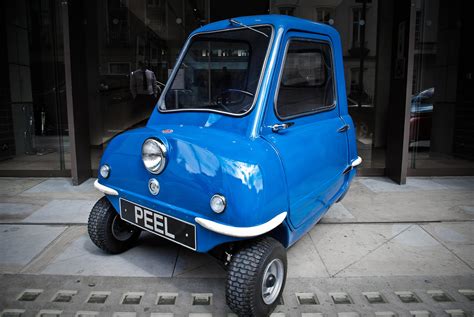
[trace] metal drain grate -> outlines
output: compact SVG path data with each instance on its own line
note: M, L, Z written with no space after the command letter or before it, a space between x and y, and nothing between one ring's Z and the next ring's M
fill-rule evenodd
M54 296L52 300L54 302L56 302L67 303L72 301L73 296L77 294L77 291L69 290L59 290Z
M362 292L363 295L367 300L370 304L378 304L387 303L386 299L384 297L381 293L377 292Z
M125 293L122 298L121 303L127 305L136 305L140 304L141 300L144 295L144 293L142 292L127 292L129 293Z
M177 297L178 297L178 293L159 293L157 297L157 305L175 305Z
M212 293L200 293L198 294L192 294L192 299L193 297L192 304L193 305L211 305L212 297Z
M398 291L400 292L395 292L395 293L403 303L421 303L421 301L415 293L410 291Z
M335 292L333 293L329 293L330 296L335 304L352 304L353 302L349 295L347 293L343 292Z
M319 302L316 295L313 293L296 293L297 300L300 306L301 305L318 305L319 303Z
M7 309L3 311L2 310L1 317L21 317L25 312L25 310L23 309Z
M110 292L91 292L87 301L87 303L100 304L104 304L110 294Z
M474 301L474 290L470 289L462 289L458 291L460 292L459 293L465 296L468 300L473 301Z
M38 297L43 291L44 290L38 289L27 289L19 296L18 300L21 301L35 301Z
M439 302L452 302L453 300L448 294L441 290L428 290L427 292L431 297L434 301Z

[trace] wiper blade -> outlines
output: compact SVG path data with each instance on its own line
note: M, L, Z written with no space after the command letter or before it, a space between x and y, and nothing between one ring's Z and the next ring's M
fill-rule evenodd
M254 28L244 24L234 19L229 19L229 21L231 24L235 24L241 26L242 26L251 30L258 33L263 35L264 36L268 38L269 36L265 33Z

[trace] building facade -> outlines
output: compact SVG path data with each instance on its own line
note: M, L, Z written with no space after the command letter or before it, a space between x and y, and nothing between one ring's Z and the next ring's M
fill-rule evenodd
M363 160L359 175L386 175L403 184L407 175L474 175L474 138L473 65L467 45L470 25L466 17L473 5L468 1L456 0L300 0L238 1L234 3L212 0L17 0L0 3L1 68L6 78L0 85L0 176L71 176L75 185L96 174L101 155L108 143L116 134L145 124L184 42L191 31L206 23L237 16L263 14L282 14L291 15L331 25L339 31L342 40L349 111L356 125L358 149ZM142 73L154 76L154 86L148 89L142 86Z

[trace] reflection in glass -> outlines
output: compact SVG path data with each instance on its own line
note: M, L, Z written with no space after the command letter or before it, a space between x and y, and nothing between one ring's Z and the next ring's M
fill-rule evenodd
M243 114L251 108L259 82L260 76L267 51L271 31L271 27L260 27L253 29L244 29L198 35L193 38L178 71L172 80L171 87L166 93L164 102L160 107L160 111L192 109L227 112L234 114Z

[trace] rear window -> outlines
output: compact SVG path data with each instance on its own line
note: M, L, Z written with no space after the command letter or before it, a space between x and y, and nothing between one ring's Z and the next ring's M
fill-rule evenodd
M286 118L318 112L332 108L334 106L335 92L334 90L333 65L330 46L327 43L303 40L291 40L288 46L282 72L278 93L276 110L279 117Z

